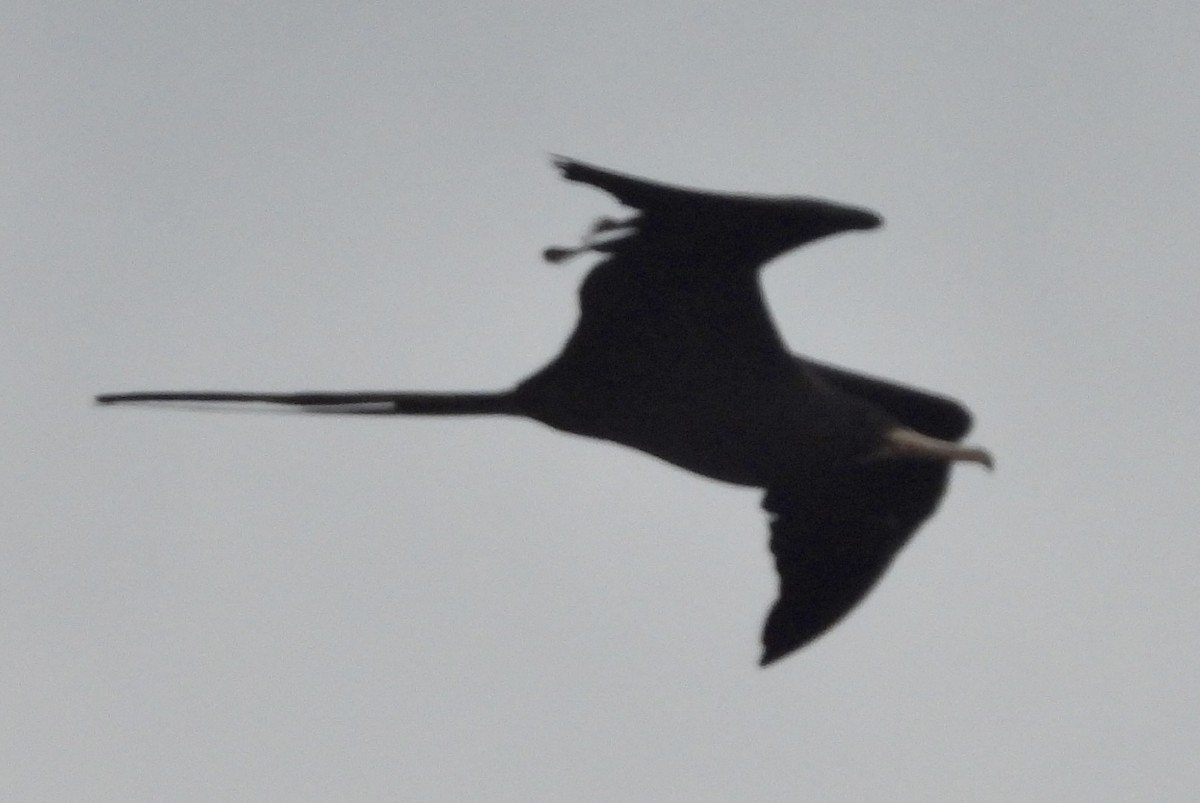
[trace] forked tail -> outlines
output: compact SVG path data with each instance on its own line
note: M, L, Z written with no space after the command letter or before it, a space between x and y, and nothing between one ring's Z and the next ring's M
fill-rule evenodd
M522 414L511 392L424 393L418 392L312 392L278 393L212 391L147 391L98 395L95 400L101 404L138 403L170 403L193 404L228 403L255 403L284 405L303 408L307 412L354 414L385 414L447 415L498 414L518 415Z

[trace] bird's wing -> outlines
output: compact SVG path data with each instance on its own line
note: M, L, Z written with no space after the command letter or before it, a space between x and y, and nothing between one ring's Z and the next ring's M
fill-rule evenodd
M557 155L553 160L565 179L591 185L609 193L624 205L647 212L664 209L677 209L681 204L688 205L699 202L732 198L737 196L671 185L609 170Z
M567 180L583 183L605 191L638 214L623 220L601 219L578 248L549 248L545 253L547 260L555 262L589 250L623 259L622 269L631 272L660 272L671 269L672 263L681 262L692 275L702 275L708 270L726 271L736 262L747 261L746 267L753 268L766 259L754 259L744 242L751 239L745 232L735 233L729 231L728 219L749 202L745 196L716 193L670 185L608 170L562 157L555 157L555 164Z
M771 516L770 546L779 576L779 595L767 618L762 637L764 650L760 664L766 665L807 644L833 626L866 596L922 522L932 514L946 487L949 465L935 461L895 460L859 464L827 479L817 488L804 491L769 489L762 504Z
M972 421L969 411L955 400L926 391L803 358L802 364L823 380L849 394L865 400L884 410L902 424L929 436L958 442L971 429Z
M625 360L632 354L652 352L663 354L694 350L703 361L707 352L772 353L783 347L764 302L757 274L762 265L780 254L817 239L842 232L878 227L882 220L871 211L814 198L765 196L711 192L669 185L611 171L569 159L554 160L565 178L604 190L637 213L626 220L600 220L578 247L551 247L544 254L550 262L560 262L580 253L597 252L608 256L592 268L580 289L581 320L565 352L570 359L584 354L594 361L605 350Z
M552 263L591 250L607 257L591 268L580 288L580 318L558 361L599 371L608 360L618 362L623 370L640 370L647 375L659 375L666 361L677 367L679 359L712 362L711 352L718 349L752 351L781 348L781 342L763 300L755 270L763 260L753 246L754 226L736 228L730 216L741 214L740 197L674 187L559 158L555 162L567 179L586 183L606 191L637 213L625 221L600 220L578 248L547 248L546 256Z
M656 258L685 256L689 263L710 261L712 267L755 270L772 258L816 239L856 229L872 229L881 225L882 219L872 211L816 198L758 195L709 191L657 182L600 168L571 159L556 156L555 164L567 180L588 184L606 192L640 214L626 221L601 221L581 248L550 248L545 254L550 261L557 261L587 250L618 254L636 249L643 259L650 253ZM692 273L702 268L693 264Z

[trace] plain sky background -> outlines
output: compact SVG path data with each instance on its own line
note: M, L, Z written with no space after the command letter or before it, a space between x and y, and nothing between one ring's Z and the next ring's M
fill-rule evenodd
M3 404L0 426L0 798L17 801L406 800L584 801L1183 800L1200 790L1200 540L1196 522L1200 394L1200 155L1200 13L1194 3L502 2L6 3L0 13L0 244ZM949 393L968 402L998 471L959 467L943 505L863 606L826 637L766 671L756 668L759 627L776 588L757 493L697 478L634 452L515 420L350 418L93 407L94 392L142 389L485 389L505 387L552 357L572 325L583 261L553 268L538 261L543 246L573 242L595 217L620 211L604 194L560 181L545 158L554 151L658 179L717 189L817 195L872 207L888 218L884 230L835 238L779 259L764 275L773 314L796 350Z

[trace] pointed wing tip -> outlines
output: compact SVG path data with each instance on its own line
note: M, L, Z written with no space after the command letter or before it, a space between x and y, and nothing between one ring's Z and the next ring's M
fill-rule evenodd
M765 668L798 651L825 633L828 628L823 628L814 632L799 634L782 634L774 632L764 632L762 639L762 652L758 664L760 668ZM771 624L769 619L764 629L770 628Z
M758 663L760 668L765 668L769 666L786 655L791 650L785 651L779 651L766 647Z
M608 171L573 158L556 154L550 154L552 165L559 171L562 178L569 181L590 184L611 193L611 190L602 185L604 178L613 175Z
M579 164L577 161L569 157L558 154L551 153L549 155L552 165L561 172L563 173L564 177L571 178L568 174L571 169Z

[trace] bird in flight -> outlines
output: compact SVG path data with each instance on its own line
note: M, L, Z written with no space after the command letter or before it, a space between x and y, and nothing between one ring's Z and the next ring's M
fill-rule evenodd
M766 665L809 643L833 626L864 598L944 494L951 464L959 460L993 466L988 451L959 443L972 425L969 411L949 398L791 354L774 325L763 298L758 272L770 260L799 246L837 233L878 228L882 218L868 210L812 198L717 193L657 183L565 158L554 159L564 178L599 188L633 211L627 218L598 220L578 246L546 248L545 259L554 264L588 252L602 256L580 285L578 322L558 357L510 389L496 392L300 392L154 391L99 395L97 402L263 403L294 406L315 412L416 415L497 414L528 417L563 431L624 444L706 477L763 490L780 590L763 627L761 665Z

